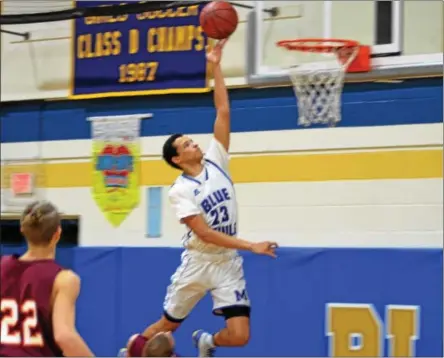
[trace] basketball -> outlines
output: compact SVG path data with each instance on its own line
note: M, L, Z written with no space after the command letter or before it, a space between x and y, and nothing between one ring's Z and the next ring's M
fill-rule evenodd
M236 10L230 3L223 1L214 1L207 4L201 12L200 17L200 24L203 30L210 38L219 40L227 38L236 30L238 23L238 15Z

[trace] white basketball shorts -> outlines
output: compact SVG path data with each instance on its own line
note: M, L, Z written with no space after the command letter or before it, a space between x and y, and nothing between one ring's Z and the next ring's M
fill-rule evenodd
M250 306L250 301L247 292L243 268L243 257L237 256L226 258L222 257L216 258L215 255L184 253L181 264L171 278L171 283L168 287L164 303L164 311L168 319L179 322L185 319L197 303L210 291L213 299L213 313L217 315L221 315L220 309L235 306ZM213 256L214 260L209 260L207 256Z

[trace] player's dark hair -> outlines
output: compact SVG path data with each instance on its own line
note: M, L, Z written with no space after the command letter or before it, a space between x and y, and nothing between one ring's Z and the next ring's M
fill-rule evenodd
M171 135L165 142L163 146L163 159L171 166L176 169L182 169L177 164L172 161L172 158L178 155L177 150L177 149L174 145L175 140L183 136L183 134L176 133L176 134Z
M35 201L27 206L23 212L21 218L21 230L27 241L32 244L38 246L44 246L48 245L61 224L61 217L56 207L51 203L47 201Z
M150 339L144 346L142 353L142 357L169 357L173 356L174 348L172 344L171 341L166 334L159 334Z

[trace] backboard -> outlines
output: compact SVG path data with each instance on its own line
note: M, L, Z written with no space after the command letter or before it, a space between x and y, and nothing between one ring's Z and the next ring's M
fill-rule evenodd
M369 0L355 1L329 0L325 1L254 1L244 2L254 6L254 10L246 16L246 57L247 82L252 85L265 85L277 82L287 82L286 68L304 62L304 55L297 52L289 52L275 46L278 40L305 38L338 38L356 40L362 44L371 46L372 60L374 67L373 73L361 76L377 76L380 69L395 64L395 67L410 67L409 71L402 69L409 75L413 75L416 70L411 65L418 65L419 74L427 75L437 71L442 73L443 33L443 14L444 6L442 1L404 1L400 0L392 1ZM274 7L279 7L279 15L273 18L263 10ZM360 77L359 73L350 76Z

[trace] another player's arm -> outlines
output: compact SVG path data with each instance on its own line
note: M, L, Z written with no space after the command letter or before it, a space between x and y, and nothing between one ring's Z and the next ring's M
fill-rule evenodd
M214 136L224 147L227 152L229 151L231 126L230 123L230 106L228 93L225 82L220 63L221 52L226 40L221 40L215 47L212 52L214 53L214 57L209 57L209 59L213 64L214 88L214 103L217 114L214 126Z
M192 215L182 219L182 222L188 226L202 241L216 245L224 248L242 250L247 251L251 251L258 254L264 254L272 257L276 257L274 250L277 246L277 244L273 242L266 242L254 243L235 237L230 236L212 229L206 222L202 215Z
M59 273L56 278L53 290L54 294L52 320L53 324L54 336L56 342L62 351L65 357L93 357L94 355L78 332L75 326L75 308L77 299L80 292L80 278L72 271L67 270Z

